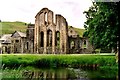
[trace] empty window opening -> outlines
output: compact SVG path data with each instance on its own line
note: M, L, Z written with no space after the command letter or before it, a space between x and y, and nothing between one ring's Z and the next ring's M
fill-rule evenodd
M41 41L40 46L43 47L44 45L44 33L42 32L39 34L41 35L40 39Z
M71 41L70 46L71 49L74 49L75 47L75 42L73 41Z
M53 31L49 30L47 32L47 46L51 47L52 45L52 32Z
M7 50L8 50L6 46L5 47L5 52L7 52Z
M83 48L86 48L87 47L86 42L86 40L84 40L83 44Z
M56 33L56 38L55 41L56 39L55 45L58 47L56 48L60 48L60 32L58 30Z
M27 51L29 48L29 43L27 41Z
M56 18L54 14L53 17L53 22L56 23Z
M48 21L47 20L47 13L45 13L45 23L46 25Z
M16 43L20 42L18 41L20 40L16 40Z

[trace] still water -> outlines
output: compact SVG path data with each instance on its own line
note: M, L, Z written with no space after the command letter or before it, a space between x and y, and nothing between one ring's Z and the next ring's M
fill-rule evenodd
M82 70L84 69L67 68L51 69L42 69L44 68L40 69L27 68L23 69L18 70L14 69L13 70L7 69L2 71L2 79L4 80L5 78L5 80L9 79L19 80L23 79L21 80L35 80L33 79L38 80L118 80L117 71L109 70L91 70L86 69Z

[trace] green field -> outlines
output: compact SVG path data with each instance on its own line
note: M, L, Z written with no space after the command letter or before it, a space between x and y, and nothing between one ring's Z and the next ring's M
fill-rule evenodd
M83 33L85 32L85 29L75 28L73 29L78 33L80 37L83 37Z
M27 23L23 22L1 22L1 26L0 27L2 26L2 34L10 34L16 31L26 32L27 27Z
M26 32L26 29L27 29L27 23L23 22L16 21L16 22L0 22L1 23L1 26L0 27L2 27L2 28L0 28L0 31L1 31L0 34L10 34L16 31ZM80 28L74 28L75 31L82 37L83 33L85 30L84 29L80 29ZM1 30L2 29L2 31ZM2 32L2 33L1 33Z
M3 67L12 67L27 66L42 67L77 67L75 68L82 67L89 67L93 68L95 67L99 68L105 66L106 66L110 67L115 66L117 67L116 58L115 60L115 55L108 55L92 54L76 54L62 55L46 54L1 54L0 57L2 57L2 63Z

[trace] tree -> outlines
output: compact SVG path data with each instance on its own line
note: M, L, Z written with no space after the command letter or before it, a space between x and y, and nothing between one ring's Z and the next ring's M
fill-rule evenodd
M84 11L84 13L86 16L87 20L84 24L84 29L85 27L86 31L83 35L84 36L89 37L90 41L94 46L96 48L103 48L110 49L114 48L115 49L117 48L117 44L118 28L119 24L118 17L118 7L117 9L118 3L116 2L93 2L93 4L89 9L88 11Z

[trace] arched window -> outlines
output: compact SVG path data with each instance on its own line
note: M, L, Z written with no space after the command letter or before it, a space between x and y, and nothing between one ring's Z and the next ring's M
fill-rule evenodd
M60 32L58 30L56 33L56 37L55 42L56 40L55 44L59 49L60 47Z
M47 22L47 13L45 13L45 25Z
M86 48L87 47L86 40L84 40L83 44L83 48Z
M75 43L76 42L72 41L70 43L70 48L73 49L75 48Z
M43 47L44 45L44 33L42 31L40 34L40 37L41 35L40 39L41 43L40 41L40 46Z
M47 46L50 46L51 48L52 44L52 32L53 31L49 30L47 32Z
M5 47L5 52L9 51L8 50L6 46Z
M29 48L29 43L27 41L27 51Z

